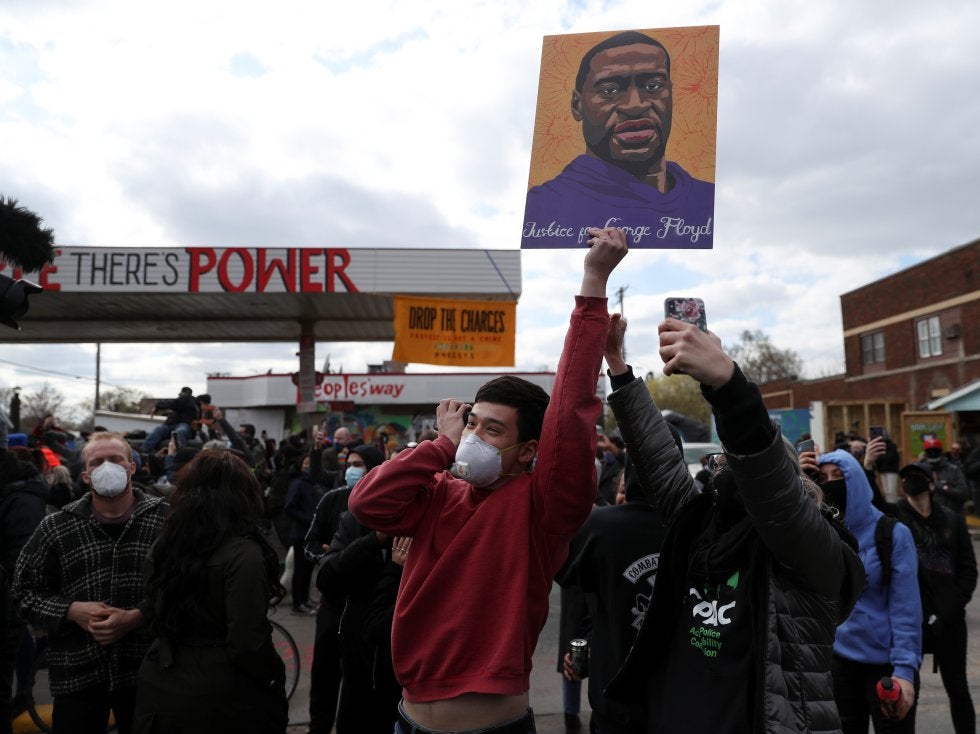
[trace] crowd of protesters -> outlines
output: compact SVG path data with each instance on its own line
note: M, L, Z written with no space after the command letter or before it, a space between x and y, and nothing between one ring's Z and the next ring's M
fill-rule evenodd
M587 678L592 733L801 731L914 732L923 655L931 652L947 692L956 734L975 731L975 715L966 676L966 607L977 583L977 565L964 520L971 482L980 481L980 453L924 436L923 454L903 463L888 436L839 435L829 449L788 441L769 418L760 393L710 333L670 318L658 326L664 373L691 375L711 407L724 452L708 458L696 482L683 458L682 442L624 358L626 320L606 310L606 279L627 252L625 236L617 229L593 229L552 394L511 375L489 381L470 402L448 397L436 407L436 428L406 446L364 444L347 425L328 435L321 425L275 444L249 424L230 425L219 406L188 388L156 407L168 417L148 435L93 432L77 442L48 415L28 434L9 434L0 419L0 633L0 734L23 706L22 669L38 636L47 644L55 732L104 732L111 711L120 732L285 732L287 721L284 666L272 646L268 611L288 596L295 616L316 617L308 730L313 734L419 734L465 732L525 734L536 731L529 696L531 658L545 621L553 581L565 587L569 634L589 641L588 665L561 646L567 731L580 730L577 686ZM604 357L616 430L595 429L601 408L594 386ZM882 680L897 698L882 699Z

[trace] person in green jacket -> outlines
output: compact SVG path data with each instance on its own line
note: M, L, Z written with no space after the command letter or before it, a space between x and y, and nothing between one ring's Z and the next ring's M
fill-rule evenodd
M288 714L284 666L272 643L268 612L286 593L279 581L278 558L258 530L262 507L261 490L249 466L229 451L203 451L178 474L172 513L149 554L146 565L148 624L155 638L139 670L134 731L143 734L159 732L208 733L227 731L255 734L282 734L286 730Z

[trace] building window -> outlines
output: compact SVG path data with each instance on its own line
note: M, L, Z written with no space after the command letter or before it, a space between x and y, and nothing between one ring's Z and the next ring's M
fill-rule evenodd
M942 345L940 324L940 320L938 316L933 316L917 321L916 323L918 342L918 349L919 357L922 358L937 356L942 354Z
M884 334L881 330L873 333L861 335L861 343L863 364L867 365L885 362L884 345Z

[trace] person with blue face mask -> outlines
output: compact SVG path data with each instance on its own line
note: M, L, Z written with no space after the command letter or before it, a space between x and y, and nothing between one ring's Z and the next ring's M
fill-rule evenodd
M359 453L353 452L348 456L347 465L344 476L346 486L351 490L366 473L366 465Z
M316 614L316 626L310 675L309 734L331 734L336 721L338 734L348 731L358 731L358 708L371 691L359 684L363 677L356 661L362 659L359 655L348 655L348 679L339 711L342 670L341 650L357 645L359 625L356 612L345 624L342 643L340 623L348 604L348 585L342 562L349 556L341 554L348 544L356 542L351 557L362 547L367 557L377 557L384 542L347 515L347 501L351 490L366 473L385 460L379 449L369 445L358 445L351 453L340 486L326 493L318 505L305 539L306 557L312 562L325 561L316 582L322 595ZM331 543L337 534L344 517L344 533L337 538L337 546L331 552Z
M336 620L338 647L335 654L339 656L342 680L336 714L336 734L389 734L393 730L399 690L386 652L381 650L364 634L367 612L375 597L375 587L393 553L391 537L364 527L351 513L341 511L332 524L334 529L316 582L321 594L321 610ZM346 486L328 493L320 504L338 511L341 502L367 473L385 461L382 453L373 446L359 445L348 452L345 476ZM314 650L314 670L322 661L317 657L327 653L325 646ZM329 733L320 722L313 726L315 716L311 715L311 731ZM318 674L314 672L312 688L317 688Z

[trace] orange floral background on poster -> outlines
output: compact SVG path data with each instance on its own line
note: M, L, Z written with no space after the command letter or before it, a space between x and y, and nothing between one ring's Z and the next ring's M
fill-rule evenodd
M677 162L696 178L714 183L715 179L719 26L691 27L639 30L664 44L670 54L673 95L673 121L667 149L667 159ZM528 188L539 185L557 176L566 165L585 151L581 124L572 117L570 106L575 80L582 57L591 47L621 31L548 36L544 38Z

